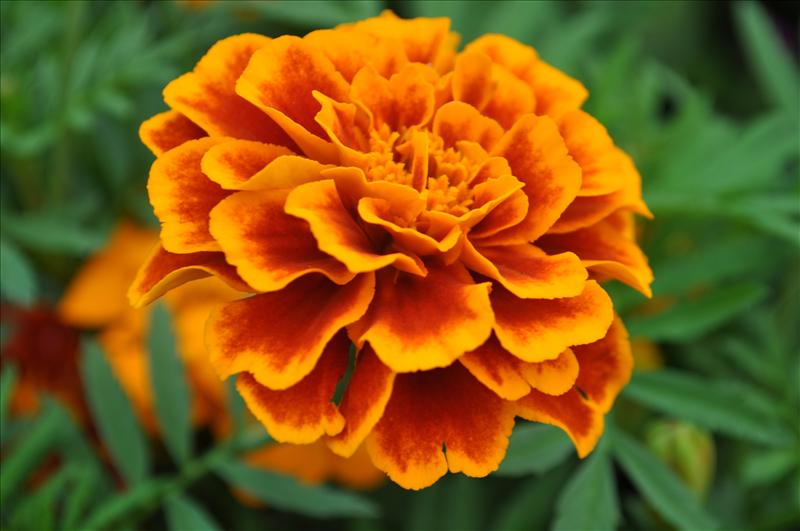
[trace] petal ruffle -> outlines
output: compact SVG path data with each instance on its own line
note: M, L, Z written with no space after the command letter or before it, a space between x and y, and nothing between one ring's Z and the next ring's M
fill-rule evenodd
M143 143L157 156L178 146L187 141L207 136L205 131L182 114L174 110L170 110L153 116L142 123L139 129L139 136Z
M574 347L574 352L580 367L580 373L575 384L599 410L604 413L610 410L616 397L622 389L629 381L633 367L633 357L627 332L620 318L616 317L606 336L597 342L586 345Z
M529 115L520 119L493 148L492 154L504 157L508 162L515 177L527 185L522 189L528 197L529 205L527 216L520 224L500 232L489 238L484 244L524 243L534 241L551 227L575 198L581 183L581 169L570 156L554 122L546 117Z
M202 252L183 254L171 253L158 245L140 268L128 291L128 299L131 305L138 308L146 305L157 299L170 290L185 283L212 275L221 279L233 289L243 292L248 292L253 290L237 273L234 267L227 263L224 254L220 252Z
M371 347L367 345L357 356L355 368L339 405L339 410L345 419L344 429L338 434L328 439L328 445L334 453L348 458L354 453L381 418L391 395L396 373L384 365L376 355Z
M551 396L533 389L530 394L516 402L517 409L516 414L524 419L554 425L565 431L575 445L579 456L583 458L591 452L602 434L604 426L604 419L602 414L583 399L577 389L573 389L559 396Z
M297 383L313 369L327 344L339 330L363 316L374 294L374 275L359 275L346 286L337 286L323 277L314 275L300 278L278 292L258 295L228 304L211 315L206 328L206 338L211 360L222 378L238 372L249 372L261 384L276 390L285 389Z
M582 171L582 184L578 196L582 197L608 194L617 190L623 185L623 179L619 167L618 159L613 142L605 128L595 118L581 110L575 110L564 115L559 123L559 127L570 154L581 167Z
M381 254L375 250L376 246L347 209L341 199L335 182L331 179L304 184L292 190L286 201L285 209L286 213L304 220L308 223L320 250L334 257L345 265L350 272L357 273L378 270L393 264L397 267L420 274L424 274L424 270L418 262L410 256L402 253Z
M230 193L208 178L201 170L201 160L209 149L222 141L218 138L208 137L187 142L159 157L152 165L148 182L148 194L155 213L161 223L161 240L166 250L176 253L189 253L205 251L219 251L219 246L209 233L208 224L208 215L212 208Z
M476 142L488 150L493 148L503 135L503 129L496 121L483 115L476 109L467 103L459 102L449 102L438 109L434 118L433 127L433 132L443 139L445 147L451 147L461 140Z
M375 297L367 315L352 328L361 332L356 338L359 342L368 341L380 359L394 371L403 372L426 370L449 365L465 352L475 349L489 337L494 320L489 299L489 283L475 284L463 266L457 264L449 267L431 266L426 278L385 270L378 272Z
M338 71L348 82L352 81L355 75L366 66L373 68L384 77L388 78L408 62L403 50L379 36L357 31L345 31L340 30L318 30L305 35L303 39L324 53Z
M567 252L556 255L549 255L534 245L528 244L479 248L474 247L471 242L466 242L460 259L471 269L499 282L508 290L518 297L528 299L551 299L578 296L583 290L588 273L575 254Z
M269 292L281 289L299 277L312 273L321 273L336 284L345 284L353 279L355 275L336 259L320 251L306 221L284 213L284 207L289 190L275 190L243 191L233 194L218 204L210 213L210 230L224 252L229 263L236 267L239 275L258 291Z
M494 334L490 339L476 349L461 356L458 361L467 368L474 377L500 397L507 400L517 400L528 394L531 388L529 384L522 374L522 360L508 353L500 344Z
M298 383L284 390L276 391L263 386L250 373L242 373L237 378L237 388L254 416L265 426L271 437L278 441L299 444L311 443L323 435L335 435L343 429L345 421L332 400L337 384L346 371L348 362L349 342L344 333L340 333L329 342L313 370Z
M272 41L267 37L254 34L241 34L221 40L214 45L195 67L194 71L172 81L164 90L164 98L167 104L187 117L212 136L228 136L290 146L291 142L273 120L236 94L235 89L237 81L255 52Z
M456 364L448 368L397 376L391 398L381 419L367 439L367 448L376 466L384 471L396 482L405 488L418 489L429 486L448 471L461 472L469 476L482 477L497 469L505 453L514 423L513 404L503 400L481 384L461 365Z
M293 155L290 150L282 146L245 140L230 140L214 146L203 156L201 163L201 169L208 178L228 190L253 189L253 181L261 181L265 179L259 175L269 165L280 157ZM295 160L301 157L290 157ZM315 165L321 169L322 165Z
M612 301L604 290L594 281L589 280L585 285L583 292L575 297L550 300L521 299L499 286L495 286L491 295L492 306L495 316L494 330L503 347L522 360L530 362L539 362L554 359L569 347L593 342L603 337L611 324L613 317Z

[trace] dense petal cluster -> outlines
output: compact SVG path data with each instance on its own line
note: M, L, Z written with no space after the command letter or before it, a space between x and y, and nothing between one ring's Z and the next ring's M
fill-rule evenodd
M151 202L162 225L161 244L142 267L129 293L134 305L146 304L182 282L213 274L240 291L254 294L216 310L206 325L206 342L215 368L223 378L237 373L237 386L252 411L276 440L306 444L322 438L339 455L351 455L364 442L374 463L404 488L423 488L449 471L482 477L499 467L516 417L558 425L570 435L582 457L591 451L603 429L603 417L631 373L629 338L600 282L614 278L648 294L652 275L633 235L633 214L650 215L640 195L640 178L630 158L613 143L603 126L580 108L588 93L582 85L541 60L533 49L500 35L482 36L459 53L447 19L400 19L387 12L381 17L297 37L234 36L216 43L192 71L169 83L163 94L171 109L143 123L140 136L157 157L147 184ZM340 400L334 401L336 388L346 386Z

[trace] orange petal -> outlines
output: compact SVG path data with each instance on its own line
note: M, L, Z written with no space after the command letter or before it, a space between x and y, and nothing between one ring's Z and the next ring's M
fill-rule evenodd
M435 100L434 75L427 66L416 64L408 64L390 78L389 82L394 98L394 122L390 124L394 130L400 130L404 128L428 123L433 115Z
M475 51L461 53L456 59L452 82L452 92L454 100L464 102L474 107L482 112L493 96L496 87L493 81L492 69L493 67L491 59L483 53Z
M380 37L362 32L338 29L336 30L317 30L306 35L303 39L325 54L338 71L348 82L352 81L357 72L366 66L373 68L384 77L389 77L408 62L403 49L392 45L391 41Z
M340 333L329 342L313 370L298 383L284 390L276 391L263 386L250 373L242 373L237 378L237 388L251 411L266 428L272 438L280 442L288 442L302 444L313 442L323 435L335 435L343 429L345 421L332 400L337 384L346 371L348 363L349 342L344 333Z
M475 378L502 398L508 400L516 400L526 395L530 392L531 387L522 374L523 362L503 349L496 337L492 337L478 348L461 356L458 361L467 368Z
M361 69L352 80L349 97L351 101L360 103L370 114L372 118L372 125L375 130L381 130L384 125L391 127L397 121L394 117L394 99L393 91L388 79L382 76L373 68L368 66Z
M473 202L472 209L460 217L459 220L462 227L469 228L480 223L485 218L496 208L510 198L525 185L508 173L495 177L491 177L474 186L473 191ZM486 161L487 163L499 159L495 158Z
M549 395L557 396L568 392L574 385L579 374L579 363L572 349L566 349L555 359L537 363L523 363L521 369L522 374L531 387Z
M281 289L299 277L312 273L321 273L336 284L344 284L351 281L355 275L334 258L320 251L307 223L284 212L284 206L289 190L273 190L244 191L233 194L218 204L212 211L210 225L211 231L223 250L229 263L236 267L239 274L258 291L269 292Z
M361 107L352 103L344 103L336 101L314 90L313 95L320 104L321 108L315 119L325 132L327 137L337 145L342 152L341 158L342 162L351 160L358 164L364 156L363 152L369 151L369 141L370 119L369 113Z
M357 320L365 313L374 293L374 275L361 275L345 286L337 286L319 275L301 277L279 292L258 295L228 304L211 315L206 328L206 339L212 363L223 378L242 371L251 373L259 383L273 389L285 389L297 383L313 369L327 344L341 328Z
M588 96L588 91L580 82L541 60L537 60L532 71L534 93L536 98L536 114L542 114L557 118L572 110L580 108Z
M565 234L546 235L537 242L549 252L557 252L569 250L577 254L590 272L602 274L625 283L649 297L653 295L650 286L653 280L653 274L643 253L634 239L618 230L610 218L590 227Z
M526 218L528 210L528 197L523 191L517 190L494 208L478 223L470 229L469 238L477 244L481 244L478 240L491 237L505 229L512 227L518 224Z
M511 168L513 175L526 184L523 190L529 198L529 207L527 217L518 225L497 234L489 239L496 243L522 243L533 241L547 231L574 199L580 187L581 181L581 173L580 168L569 155L554 122L546 117L528 115L518 121L503 137L494 148L492 154L505 157Z
M383 364L375 354L371 347L367 346L358 354L355 367L338 409L346 420L344 429L337 435L328 439L328 446L337 454L347 458L352 455L378 422L383 414L391 395L396 374Z
M225 189L232 190L245 189L251 180L268 165L279 157L293 154L290 150L282 146L245 140L231 140L214 146L204 155L201 164L201 169L207 177Z
M59 302L58 311L59 316L64 322L74 326L93 328L107 325L116 320L129 310L125 298L125 294L141 263L146 257L158 240L157 231L141 228L129 222L123 221L113 231L107 244L84 263L71 280Z
M255 51L269 43L269 38L254 34L241 34L218 41L195 67L194 71L172 81L164 90L164 98L167 104L187 117L212 136L228 136L290 146L291 142L274 121L237 95L235 91L237 80L244 70Z
M409 251L420 256L424 256L447 252L458 244L462 233L459 227L455 226L440 240L420 232L415 228L401 226L393 221L392 203L384 199L376 198L362 198L358 204L358 211L361 218L366 222L383 227L392 236L393 240L398 247Z
M351 29L372 35L384 40L389 40L397 42L405 53L409 61L425 64L436 64L438 58L447 52L447 48L455 48L455 43L448 39L450 20L446 18L425 18L401 19L389 11L384 11L381 16L367 19L356 23L340 25L337 29Z
M426 278L385 270L378 273L375 299L363 321L355 325L364 331L358 339L368 341L380 359L394 371L401 372L424 370L449 365L465 352L475 349L490 336L493 319L489 298L489 283L475 284L463 266L456 265L449 267L430 267Z
M215 205L229 194L216 183L208 179L201 170L201 159L211 147L222 141L217 138L208 137L202 139L189 141L159 157L152 165L148 185L148 192L155 214L161 222L161 239L165 248L171 252L180 253L188 253L204 251L218 251L219 247L208 231L208 214Z
M495 332L504 348L524 361L539 362L554 359L567 348L571 346L590 343L603 337L608 329L613 319L612 302L604 290L594 281L589 280L585 285L583 292L576 297L550 300L521 299L499 286L495 286L491 295L492 307L495 313Z
M629 381L633 367L633 357L627 332L620 318L616 317L607 334L603 339L591 344L575 347L574 351L580 366L580 373L575 384L601 412L608 412L611 408L616 397L622 389Z
M380 254L351 214L345 207L340 197L334 180L325 180L304 184L294 189L287 198L285 208L286 213L304 220L308 222L320 250L334 257L346 265L349 271L356 273L378 270L392 264L423 274L423 270L412 257L401 253Z
M237 82L236 89L238 94L272 116L271 109L279 112L313 134L323 136L324 132L314 118L321 107L311 93L316 90L338 101L345 101L349 90L348 84L327 58L315 48L297 37L289 36L282 36L267 43L254 55Z
M494 63L502 66L523 81L531 81L531 71L538 60L538 56L534 49L506 36L497 34L485 34L466 46L465 52L480 52L490 57Z
M578 196L594 196L606 194L616 191L623 185L622 175L619 170L614 145L605 128L592 116L580 110L575 110L564 115L559 123L559 127L570 154L581 167L583 179Z
M556 255L548 255L537 247L530 244L477 248L467 241L462 254L462 260L470 269L496 280L517 297L528 299L549 299L578 296L583 290L588 274L578 257L572 253L563 253Z
M514 423L512 404L503 400L481 384L461 365L457 364L447 368L397 376L391 398L381 419L367 439L367 448L376 466L384 471L400 486L410 489L420 489L432 484L449 470L475 477L483 477L497 469L504 456Z
M476 109L470 105L462 102L449 102L438 109L434 118L433 132L442 138L446 147L452 147L460 140L474 141L478 143L487 150L491 149L503 135L503 129L496 121L483 115Z
M183 254L170 253L159 244L140 268L128 291L128 299L131 305L138 308L146 305L160 297L165 293L182 284L212 275L218 277L235 290L246 292L253 291L251 287L240 278L234 267L227 263L224 254L219 252L203 252Z
M206 132L182 114L174 110L170 110L153 116L142 123L139 129L139 136L143 143L157 156L190 140L196 139L207 136Z
M530 87L512 74L505 68L499 65L493 65L493 82L496 88L489 102L483 110L484 114L493 118L505 128L511 128L520 117L533 112L536 106L535 97Z
M583 458L591 452L602 434L604 427L603 415L583 399L575 388L566 393L558 396L548 395L533 389L530 394L516 402L517 408L516 414L528 420L554 425L565 431L575 445L579 456Z

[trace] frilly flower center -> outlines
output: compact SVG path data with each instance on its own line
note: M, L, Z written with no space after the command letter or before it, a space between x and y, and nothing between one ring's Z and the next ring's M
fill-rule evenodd
M451 147L445 148L442 138L430 131L416 128L410 128L402 133L394 132L382 135L377 131L372 131L369 140L369 152L366 157L365 173L369 181L386 181L406 185L418 189L426 201L428 210L445 212L458 216L469 211L474 201L471 182L477 172L479 165L459 149Z

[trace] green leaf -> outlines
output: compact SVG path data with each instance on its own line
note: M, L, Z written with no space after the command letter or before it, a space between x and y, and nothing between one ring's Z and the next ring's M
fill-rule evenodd
M2 295L11 301L24 306L29 306L35 301L37 294L36 278L32 266L20 250L8 238L0 237L0 291Z
M738 438L775 446L780 446L791 441L791 433L782 426L773 409L768 406L771 402L770 398L761 396L761 392L754 388L740 384L733 385L727 381L718 381L669 369L654 372L637 373L623 392L629 398L664 413Z
M106 239L106 230L83 228L70 219L42 214L27 214L23 216L3 213L2 220L3 229L21 246L32 250L64 254L79 255L86 255L102 246Z
M789 50L774 27L764 7L756 2L739 2L734 5L735 20L744 45L746 54L757 79L762 85L764 92L775 105L783 107L788 111L796 113L800 86L797 69Z
M525 529L545 529L550 519L557 496L562 487L568 479L572 470L571 463L567 462L550 471L545 474L528 479L513 491L507 502L499 507L496 520L490 529L494 531L517 531Z
M564 461L568 456L574 453L574 446L562 430L552 426L540 424L528 424L518 426L512 434L506 455L495 475L508 476L517 476L545 472Z
M169 529L175 531L215 531L221 529L211 516L199 505L189 498L181 495L174 495L167 499L165 507L168 525Z
M8 364L4 364L3 370L0 374L0 444L4 443L7 433L6 426L12 391L16 384L17 376L17 370L15 366Z
M105 479L96 468L90 466L82 469L66 498L63 511L62 524L63 529L78 529L78 524L84 513L91 505L98 505L98 497L106 483Z
M697 298L673 306L665 311L654 315L631 317L627 324L632 337L645 337L651 340L682 342L691 342L754 306L767 295L767 289L762 285L750 283L742 283L731 286L718 288Z
M4 454L0 471L0 505L4 502L8 496L16 492L17 488L33 469L59 441L64 432L68 420L60 409L45 406L45 411L35 421L33 425L15 445L8 454Z
M10 520L10 529L46 530L55 528L56 514L56 506L58 499L66 493L68 485L76 480L80 474L80 470L71 464L59 468L52 476L48 478L45 484L32 493L27 492L15 509Z
M143 512L143 509L155 503L165 495L170 489L170 483L166 480L158 478L145 481L134 486L121 494L112 497L103 503L96 506L86 519L76 528L81 529L115 529L119 527L120 521L132 513Z
M174 335L169 312L164 305L159 303L155 305L151 315L148 342L150 377L153 387L157 418L166 445L174 459L181 463L185 463L191 455L191 443L192 431L190 415L190 393L184 367L176 348L176 339Z
M617 429L613 434L613 452L617 461L641 494L664 519L679 529L716 529L718 525L714 518L706 512L697 499L668 467L631 437Z
M556 518L553 526L553 530L575 530L615 529L619 521L619 512L616 483L606 441L607 436L573 475L559 497L556 512Z
M486 514L487 494L482 488L484 484L480 479L459 475L450 478L444 491L444 500L438 509L445 509L446 518L442 527L452 529L457 529L465 531L474 530L478 531L484 529L484 522Z
M219 475L232 486L240 489L273 507L319 518L342 517L375 517L379 510L370 500L355 494L322 486L313 487L300 484L292 477L263 470L254 469L238 462L225 461L217 464L215 468Z
M787 448L785 449L772 449L761 452L752 452L745 455L743 459L741 475L744 483L750 486L759 486L774 485L794 469L800 466L800 456L796 448Z
M135 484L145 479L149 471L149 457L146 438L138 424L131 405L107 362L101 349L94 341L86 339L83 343L83 357L81 365L82 379L91 412L101 437L111 455L116 466L128 483Z

